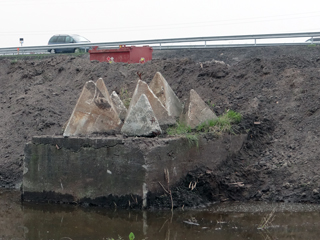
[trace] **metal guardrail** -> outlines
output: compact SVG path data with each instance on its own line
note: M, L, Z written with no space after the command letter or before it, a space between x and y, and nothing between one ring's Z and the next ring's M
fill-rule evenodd
M281 43L261 44L257 44L255 40L262 39L268 39L291 38L298 38L307 37L312 38L318 36L320 36L320 32L306 32L304 33L293 33L271 34L249 35L221 36L207 37L185 38L165 39L143 40L130 41L108 42L92 43L60 44L56 45L34 46L0 48L0 54L18 54L18 47L21 54L26 53L44 53L53 48L84 48L88 47L97 46L100 48L115 48L121 45L149 45L156 49L171 49L194 48L206 48L229 47L238 47L261 46L284 45L307 45L311 43ZM207 44L207 42L222 41L228 41L233 39L234 41L243 40L254 40L254 44L225 44L221 45L211 44ZM186 45L164 46L161 44L167 44L188 43L192 42L202 42L205 44L199 45ZM155 44L159 44L158 46Z
M185 49L201 49L220 48L226 48L245 47L255 47L278 46L294 46L305 45L309 45L312 43L264 43L260 44L224 44L204 45L187 45L167 46L153 46L151 47L155 50L166 50Z

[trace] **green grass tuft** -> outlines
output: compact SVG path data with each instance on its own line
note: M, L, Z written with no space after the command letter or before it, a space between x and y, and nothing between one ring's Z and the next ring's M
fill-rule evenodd
M230 132L232 127L232 124L236 124L240 122L241 122L242 118L241 114L236 112L232 110L229 110L222 115L220 116L216 119L214 119L204 122L197 126L196 130L199 132Z
M183 136L187 138L190 145L195 144L198 148L199 144L199 133L204 132L212 132L216 133L227 132L232 132L232 124L236 124L240 122L241 122L242 118L241 114L231 110L227 111L216 119L212 119L208 121L202 123L197 126L196 129L192 130L191 127L183 123L179 123L179 121L175 126L167 128L167 134L170 136Z
M175 127L169 127L167 130L167 134L171 136L182 136L186 137L190 145L196 144L197 148L199 145L199 138L198 134L191 133L193 132L192 131L191 127L186 125L186 124L178 122Z
M236 112L232 110L229 110L227 113L228 118L230 119L231 123L236 123L234 124L240 123L242 119L242 115L241 114Z
M185 136L188 140L190 146L192 146L194 143L198 149L199 145L199 138L198 134L189 134L191 133L185 135Z
M172 136L175 135L183 135L191 132L191 127L186 125L187 124L181 123L178 122L175 127L169 127L167 130L167 134Z

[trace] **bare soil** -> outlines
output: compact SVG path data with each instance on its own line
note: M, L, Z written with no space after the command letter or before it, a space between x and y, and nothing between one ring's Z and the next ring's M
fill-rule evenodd
M228 48L217 49L154 51L153 60L144 64L104 63L89 60L89 56L51 55L44 57L0 57L0 104L1 108L0 121L0 188L19 188L22 178L22 167L25 143L35 135L61 135L64 124L68 119L86 81L103 78L110 92L114 90L119 94L126 91L131 95L138 78L137 72L142 73L142 80L149 83L156 72L161 72L181 100L185 101L191 89L195 89L204 101L214 103L213 110L219 115L229 108L241 113L244 119L238 128L249 132L247 141L238 155L232 156L217 169L196 169L181 180L181 184L172 189L175 207L192 206L214 201L241 200L255 200L301 202L320 202L320 149L319 145L320 105L320 48L304 46ZM170 206L169 197L155 198L153 204L160 206ZM190 181L198 181L197 187L186 195Z

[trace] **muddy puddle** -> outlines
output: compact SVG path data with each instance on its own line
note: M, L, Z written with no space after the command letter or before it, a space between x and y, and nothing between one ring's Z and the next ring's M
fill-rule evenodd
M139 211L109 210L93 207L87 208L76 206L68 206L45 204L21 204L19 200L19 192L0 191L0 240L12 239L16 240L21 239L81 240L88 239L129 239L128 235L133 232L136 240L148 239L157 240L193 240L197 239L206 240L217 239L221 240L234 239L301 239L319 239L320 231L320 206L305 204L286 204L282 203L272 204L267 204L259 202L249 203L229 203L217 204L205 209L197 210L175 210L172 216L171 211ZM262 220L271 217L270 221L262 229L258 229Z

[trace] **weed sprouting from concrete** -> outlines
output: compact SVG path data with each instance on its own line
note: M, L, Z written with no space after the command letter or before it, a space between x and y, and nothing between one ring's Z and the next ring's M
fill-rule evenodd
M186 125L186 124L177 122L176 126L168 128L167 130L167 134L171 136L182 136L186 137L189 143L189 145L196 144L197 148L199 144L199 138L198 134L192 132L192 131L191 127Z
M220 116L216 119L212 119L207 121L200 124L194 129L187 125L183 123L179 122L174 126L167 129L167 134L170 136L182 136L186 137L190 145L195 144L198 148L199 144L199 134L201 133L214 132L212 133L232 132L232 124L236 124L241 122L242 118L241 114L236 112L232 110L227 110L224 114Z
M190 146L194 144L195 144L198 149L199 145L199 138L198 134L186 134L185 136L188 140Z
M176 125L176 126L168 128L167 130L167 134L172 136L177 135L184 135L190 133L191 133L192 130L191 127L186 125L187 124L181 123L178 122Z
M127 109L129 108L131 99L129 95L130 95L127 89L121 88L120 93L120 98Z

